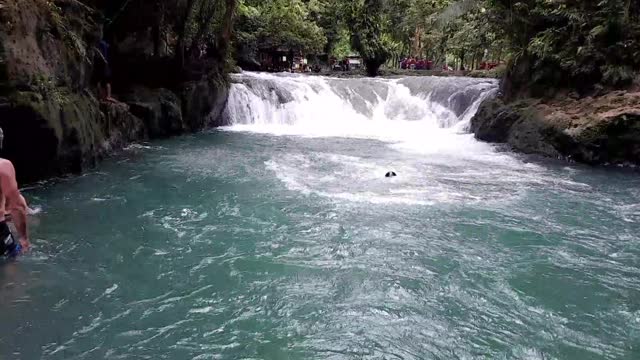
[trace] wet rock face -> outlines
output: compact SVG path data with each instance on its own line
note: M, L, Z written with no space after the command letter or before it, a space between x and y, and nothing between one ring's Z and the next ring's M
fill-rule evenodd
M581 162L592 164L640 165L640 109L632 112L622 112L604 117L603 121L580 128L574 129L566 129L563 139L569 140L557 146L564 152L568 154L571 159Z
M477 139L489 142L496 142L500 143L507 142L512 125L520 119L521 115L519 111L514 106L507 106L499 99L485 101L481 106L476 114L471 120L470 129L475 135Z
M471 121L471 130L475 135L477 139L489 142L507 143L515 149L525 153L534 153L552 157L562 157L561 153L554 147L552 139L557 132L552 124L547 123L537 112L532 102L524 101L506 104L500 99L485 101Z
M152 89L140 86L136 86L127 93L122 96L122 100L129 106L130 112L142 120L148 132L151 137L164 137L181 134L188 130L183 118L180 99L172 92L164 88Z
M573 161L594 164L640 165L640 92L614 92L598 98L567 99L548 101L544 102L530 99L506 103L501 99L495 99L485 102L471 121L471 130L479 140L491 142L506 143L518 151L568 159Z
M77 172L96 163L105 153L116 127L104 121L106 115L100 111L99 103L89 90L93 66L89 59L92 53L92 44L98 40L100 28L93 19L94 12L80 2L67 1L47 2L31 0L6 3L0 10L0 20L7 25L0 28L0 125L5 131L5 147L0 155L14 162L19 180L27 182L68 172Z
M178 92L181 96L185 124L190 131L196 131L208 126L222 126L222 113L225 107L228 97L228 87L225 82L221 77L216 76L198 81L193 81L184 83Z
M158 84L135 83L146 77L132 79L130 84L118 79L117 88L125 90L114 95L124 103L99 102L96 96L96 84L92 82L95 47L101 33L97 8L98 1L87 0L79 1L58 0L54 1L22 0L4 2L0 10L0 68L0 124L5 134L4 148L0 155L14 162L19 180L23 183L72 172L79 172L93 166L105 156L131 142L156 137L164 137L201 129L214 124L226 101L228 84L220 74L217 81L207 79L180 84L169 90ZM157 66L166 66L165 62L159 61Z
M31 180L39 178L45 174L52 172L53 163L58 155L59 136L54 128L48 125L48 121L35 108L25 104L12 104L5 98L0 101L0 125L3 129L5 137L3 147L0 153L0 157L11 159L15 165L17 173L22 179ZM8 121L9 118L20 119L19 121Z
M129 142L146 138L146 129L142 120L131 114L125 104L99 103L91 94L63 94L61 98L47 97L35 92L18 92L10 99L0 103L0 122L5 134L5 142L1 156L10 159L15 165L18 176L22 183L71 172L79 172L94 165L111 151L119 149Z
M21 0L4 2L0 12L0 45L4 66L5 79L15 88L23 90L47 86L65 87L75 90L88 86L91 79L92 65L87 59L91 57L93 45L99 40L101 28L94 18L95 12L79 1L55 1Z

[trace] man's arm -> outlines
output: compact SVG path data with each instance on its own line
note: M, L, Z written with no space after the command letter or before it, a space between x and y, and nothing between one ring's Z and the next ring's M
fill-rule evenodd
M8 199L10 204L10 211L13 221L20 236L20 242L24 249L30 248L30 243L29 238L27 222L27 214L28 208L25 200L16 188L16 194L13 199Z
M7 161L2 163L2 170L0 173L0 185L7 202L6 206L9 210L11 214L12 220L15 225L20 237L20 242L25 249L30 246L27 222L27 207L26 202L20 193L17 185L17 181L15 175L15 170L10 162Z

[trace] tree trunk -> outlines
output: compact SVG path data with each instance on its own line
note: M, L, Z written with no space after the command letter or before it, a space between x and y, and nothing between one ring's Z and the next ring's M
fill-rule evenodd
M421 50L421 38L420 40L421 34L421 29L419 25L415 28L414 34L412 54L412 56L416 57L420 54Z
M378 75L379 69L382 64L378 60L374 59L367 59L369 60L364 60L366 69L367 75L371 77L374 77Z
M225 7L225 13L222 28L218 42L219 46L219 53L222 59L225 60L229 47L233 31L233 23L235 15L237 4L237 0L226 0Z
M161 6L159 1L156 1L154 8L154 23L152 27L153 53L154 57L159 57L160 55L161 31L161 27L163 19L162 14Z
M178 70L180 71L184 70L186 64L185 53L186 48L185 39L190 15L195 5L196 0L188 0L186 5L185 10L182 15L182 23L180 27L180 33L178 34L178 38L176 46L176 59Z
M209 5L206 10L201 8L199 16L196 23L198 31L194 37L193 37L191 46L188 53L192 55L197 54L199 57L201 54L203 39L207 33L210 23L214 21L214 17L216 12L215 6Z
M156 58L160 56L160 40L161 36L160 31L160 26L156 24L152 27L153 46L154 50L153 49L153 54Z
M626 0L626 2L624 6L624 12L623 23L627 24L629 22L631 6L631 0Z

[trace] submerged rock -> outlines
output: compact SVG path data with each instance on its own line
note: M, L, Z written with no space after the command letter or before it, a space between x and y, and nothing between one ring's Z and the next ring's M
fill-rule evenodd
M477 139L492 142L507 143L518 151L562 158L590 164L640 165L640 93L617 91L603 96L578 99L571 98L547 101L528 99L506 103L500 98L489 100L483 103L471 122L471 129Z

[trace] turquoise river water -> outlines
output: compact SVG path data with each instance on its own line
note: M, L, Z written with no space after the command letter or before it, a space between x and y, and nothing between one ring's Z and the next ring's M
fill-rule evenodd
M497 85L491 81L460 79L343 80L248 74L236 76L225 117L230 126L216 131L134 146L82 176L53 180L25 189L26 198L43 210L31 219L33 250L16 261L0 263L0 359L640 359L640 176L632 171L588 167L522 156L475 140L464 130L480 99L493 94ZM399 177L386 179L386 171L394 170Z

